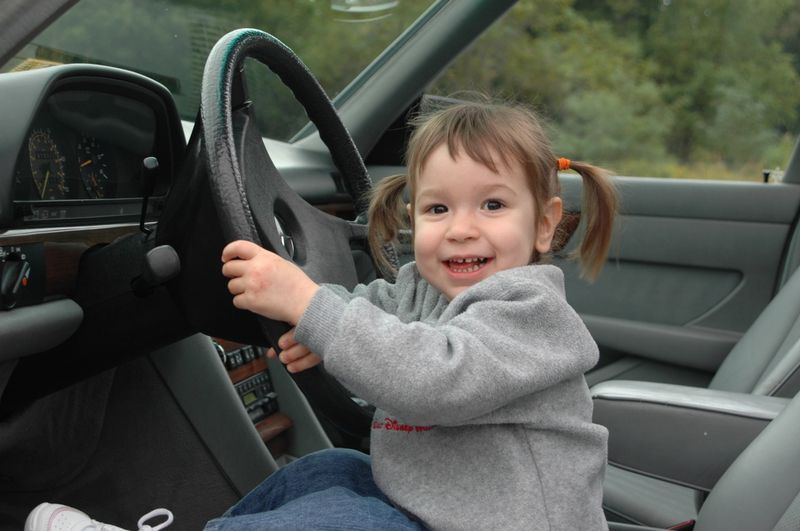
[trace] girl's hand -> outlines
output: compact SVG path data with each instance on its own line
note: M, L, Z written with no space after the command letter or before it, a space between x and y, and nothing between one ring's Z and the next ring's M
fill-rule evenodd
M229 244L223 249L222 256L223 265L222 274L230 279L228 289L233 296L233 303L235 307L248 310L270 319L287 322L292 325L296 325L319 287L295 264L248 241L239 240Z
M295 336L295 328L294 327L279 338L278 345L282 350L279 356L279 360L286 365L287 370L291 373L297 373L317 365L322 361L318 355L312 352L304 345L296 341ZM268 358L276 358L276 351L271 347L267 352Z

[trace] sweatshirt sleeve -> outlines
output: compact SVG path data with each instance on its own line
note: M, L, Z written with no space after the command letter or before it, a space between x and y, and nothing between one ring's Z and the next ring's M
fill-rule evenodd
M358 284L351 292L341 285L327 284L322 285L342 300L347 302L357 298L363 298L379 308L387 312L392 313L396 311L398 303L397 299L398 295L398 284L405 285L408 283L415 283L416 279L416 270L412 264L407 264L400 269L397 275L398 283L390 283L382 279L378 279L368 284Z
M450 303L449 316L438 323L403 322L363 298L345 301L326 288L318 290L297 327L297 338L323 357L326 369L358 396L410 422L422 424L454 425L482 416L516 399L578 376L597 362L597 347L579 317L568 305L557 287L535 278L521 280L498 274L468 289Z

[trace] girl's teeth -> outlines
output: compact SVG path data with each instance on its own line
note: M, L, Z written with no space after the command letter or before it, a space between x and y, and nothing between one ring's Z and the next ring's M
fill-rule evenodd
M477 258L470 258L466 259L456 259L450 260L450 266L454 271L459 272L467 273L474 272L480 269L485 261L485 259Z

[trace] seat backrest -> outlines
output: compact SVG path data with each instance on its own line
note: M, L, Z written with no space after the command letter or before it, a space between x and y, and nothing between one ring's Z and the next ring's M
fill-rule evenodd
M800 394L788 405L739 456L715 485L698 514L695 531L724 531L737 529L759 531L786 531L800 529L800 427Z
M785 397L794 397L800 390L800 269L797 269L728 355L709 384L710 388L719 390Z

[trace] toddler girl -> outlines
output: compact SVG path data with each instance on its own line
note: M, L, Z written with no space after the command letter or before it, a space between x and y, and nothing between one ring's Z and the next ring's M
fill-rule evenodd
M562 270L542 262L558 237L562 211L557 171L571 169L583 177L585 236L577 251L586 276L595 277L605 261L616 207L614 188L604 172L587 164L557 159L536 117L524 107L463 102L420 119L408 145L407 175L386 178L375 188L370 208L370 242L374 255L383 261L382 247L397 236L407 214L412 232L415 262L401 267L393 284L380 279L349 292L338 286L316 285L299 267L249 242L237 241L226 246L221 259L235 306L296 326L280 339L281 359L294 372L324 361L325 368L358 396L377 406L371 437L371 459L354 451L328 450L302 458L279 471L206 529L373 528L377 521L385 528L594 530L607 528L601 506L607 430L592 423L592 403L583 374L597 362L599 350L577 314L565 301ZM402 205L403 190L407 188L411 203Z

